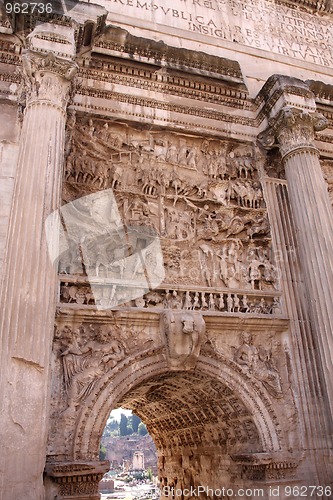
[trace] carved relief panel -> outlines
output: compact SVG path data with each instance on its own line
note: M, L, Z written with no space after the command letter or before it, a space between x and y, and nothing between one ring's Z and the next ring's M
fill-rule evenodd
M58 319L55 328L53 347L51 413L48 455L53 456L71 456L75 429L80 412L90 397L94 398L99 393L101 380L110 380L125 368L129 359L135 360L144 354L148 356L160 350L162 341L157 329L151 328L145 324L145 328L139 325L134 326L131 320L118 323L115 318L100 319L94 318L70 318L63 316Z
M272 253L269 222L258 169L259 163L252 145L240 145L231 141L194 136L169 131L145 130L101 120L78 118L75 125L71 122L68 132L68 154L66 162L63 198L66 203L90 193L112 188L116 198L119 212L125 225L154 229L161 241L166 276L159 290L144 298L129 302L123 292L122 302L135 307L155 307L211 310L229 312L253 312L269 314L279 312L279 275ZM61 302L91 305L103 299L103 289L99 290L101 297L92 297L86 285L73 284L72 276L85 275L82 259L83 247L66 252L60 259L59 270L63 276ZM91 267L95 267L96 278L101 280L111 278L115 257L106 238L100 238ZM112 293L122 295L122 289L119 285Z
M326 160L321 162L321 163L323 174L328 186L328 191L330 199L333 206L333 161L331 160Z

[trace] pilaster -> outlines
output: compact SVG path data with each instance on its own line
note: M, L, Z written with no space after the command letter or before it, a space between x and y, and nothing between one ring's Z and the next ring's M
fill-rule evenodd
M333 376L333 236L333 213L319 159L319 152L315 146L315 134L327 126L324 116L316 112L314 100L308 95L304 98L304 85L302 81L300 96L291 97L286 88L278 103L270 112L269 126L259 137L260 142L267 148L278 146L285 170L292 216L297 244L300 253L301 271L304 279L313 339L314 350L310 353L304 353L304 357L310 357L314 365L313 372L319 372L325 401L320 401L330 425L328 439L332 438L333 392L332 384Z

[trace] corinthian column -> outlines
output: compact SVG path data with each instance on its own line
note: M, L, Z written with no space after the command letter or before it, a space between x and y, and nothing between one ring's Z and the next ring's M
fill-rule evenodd
M322 374L323 384L326 389L326 407L333 416L333 214L326 183L323 176L319 159L319 151L314 147L315 132L321 130L327 126L326 119L318 113L305 111L295 107L284 107L270 122L270 127L261 135L261 141L267 146L271 146L277 140L285 170L291 207L301 259L301 265L307 292L307 296L316 352L313 353L313 359L317 361L318 367Z
M71 81L76 69L70 58L65 59L57 58L51 51L47 54L26 50L22 57L25 76L26 103L20 139L19 154L4 272L4 279L1 294L2 319L1 326L2 378L0 388L3 422L1 428L1 454L4 460L0 468L2 475L1 491L5 500L23 498L27 500L38 500L43 498L42 477L45 461L47 422L49 399L49 367L56 302L57 276L48 254L44 226L46 217L59 207L62 177L66 108L70 93Z

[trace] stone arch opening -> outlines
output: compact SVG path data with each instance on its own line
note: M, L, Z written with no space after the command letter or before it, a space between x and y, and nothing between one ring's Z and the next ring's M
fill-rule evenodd
M130 409L138 415L146 425L149 432L153 438L158 451L158 472L161 491L176 488L184 489L204 485L217 489L222 480L224 484L231 484L235 465L231 457L235 453L244 452L263 452L263 445L255 421L250 411L235 393L220 381L196 371L192 372L180 372L176 371L155 376L131 389L120 401L121 406Z
M108 486L106 482L110 479L117 481L129 482L128 477L133 478L138 481L145 479L152 481L153 484L143 486L142 491L146 491L150 489L155 492L157 473L157 452L155 443L146 426L137 414L132 411L122 407L119 407L112 410L110 414L100 442L100 460L108 460L110 463L110 470L104 478L103 484L100 485L100 491L104 490L103 486ZM135 490L130 492L132 494L137 492L138 484L130 484ZM114 489L115 483L111 484Z
M267 403L254 388L244 382L239 374L226 365L221 367L221 363L201 355L194 370L171 370L162 352L153 352L148 356L138 356L128 360L115 376L109 379L106 375L99 383L100 389L86 401L86 406L78 423L74 443L74 460L96 460L100 440L106 421L111 410L120 406L130 409L142 419L155 442L158 453L158 474L161 488L178 488L183 489L205 485L215 489L222 484L239 486L251 484L253 478L244 473L244 459L256 461L258 456L264 456L282 450L277 422Z

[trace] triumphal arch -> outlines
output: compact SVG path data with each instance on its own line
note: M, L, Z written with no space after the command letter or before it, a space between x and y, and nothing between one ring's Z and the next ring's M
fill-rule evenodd
M119 406L131 409L145 422L157 446L159 479L164 499L168 490L207 487L200 497L219 498L218 489L229 488L227 498L234 498L241 487L249 498L332 497L333 321L333 262L332 200L333 184L333 6L331 0L146 0L105 0L66 2L2 2L0 24L0 148L1 376L1 499L6 500L99 499L98 484L109 464L99 460L99 442L110 411Z

